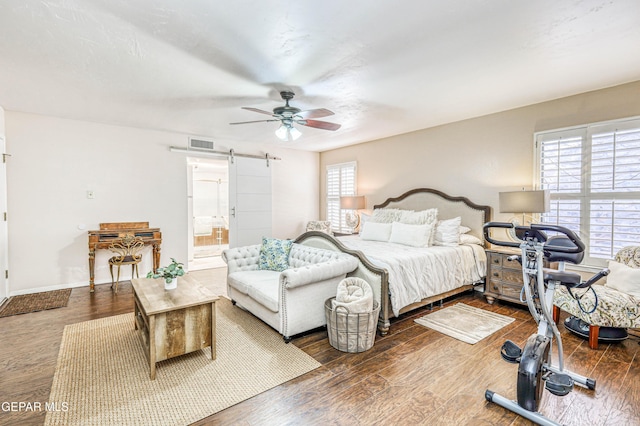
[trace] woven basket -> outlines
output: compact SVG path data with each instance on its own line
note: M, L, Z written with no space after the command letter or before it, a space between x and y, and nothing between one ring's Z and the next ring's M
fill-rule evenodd
M335 297L325 300L325 310L329 343L336 349L344 352L355 353L367 351L373 346L375 339L376 327L380 309L380 304L374 300L374 307L372 311L364 313L350 313L346 307L339 306L334 309L332 307L332 301Z

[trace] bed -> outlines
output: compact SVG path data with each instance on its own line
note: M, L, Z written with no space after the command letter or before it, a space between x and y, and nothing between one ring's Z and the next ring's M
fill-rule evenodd
M372 285L375 298L381 305L378 327L381 335L386 335L390 327L390 319L415 309L473 289L474 284L483 282L486 274L486 257L484 249L486 245L483 235L482 226L491 219L491 207L476 204L466 198L450 196L438 190L429 188L417 188L373 206L374 211L381 209L396 209L419 212L434 208L438 209L438 220L444 220L460 217L462 226L470 229L464 234L475 237L476 243L453 246L434 246L427 248L416 248L388 242L365 240L356 235L334 237L323 232L311 231L300 235L294 242L316 247L345 252L358 257L360 262L358 268L349 275L364 279Z

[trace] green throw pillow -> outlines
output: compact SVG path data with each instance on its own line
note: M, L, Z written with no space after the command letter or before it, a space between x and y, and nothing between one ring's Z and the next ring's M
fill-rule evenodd
M289 267L288 261L289 255L293 242L292 240L284 240L262 237L262 244L260 249L259 264L259 269L262 270L283 271Z

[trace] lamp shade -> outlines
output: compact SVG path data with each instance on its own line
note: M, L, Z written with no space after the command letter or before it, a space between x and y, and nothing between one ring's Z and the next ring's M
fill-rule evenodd
M356 210L365 208L365 201L364 196L344 196L340 198L340 208L343 209Z
M533 190L529 191L499 192L499 207L501 213L542 213L549 210L550 199L548 190Z

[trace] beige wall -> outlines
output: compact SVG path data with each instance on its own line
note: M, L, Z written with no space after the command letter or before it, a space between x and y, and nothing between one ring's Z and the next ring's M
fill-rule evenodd
M188 234L187 199L187 168L185 154L170 152L169 146L186 147L188 135L108 125L8 111L6 115L7 150L12 154L8 167L8 190L10 295L67 287L88 285L87 230L96 229L100 222L149 221L151 227L160 227L163 235L162 264L173 257L186 263ZM281 157L282 161L272 161L273 201L273 236L290 239L301 233L306 221L318 218L318 153L270 148L268 153ZM110 282L107 260L110 253L101 250L96 256L96 283ZM258 154L266 152L265 146L217 143L216 150L234 148L236 152ZM141 274L151 269L150 256L145 256ZM95 191L95 199L87 199L87 190ZM129 278L130 270L125 268L125 279Z
M500 215L498 211L498 192L532 187L533 181L533 136L534 132L626 117L640 116L640 81L628 84L458 122L321 153L320 159L321 187L320 193L321 217L326 217L324 198L326 194L325 169L327 165L356 160L358 168L358 193L365 196L368 209L392 196L397 196L412 188L423 187L435 188L455 196L465 196L477 203L491 205L494 210L494 219L508 219L511 215Z

